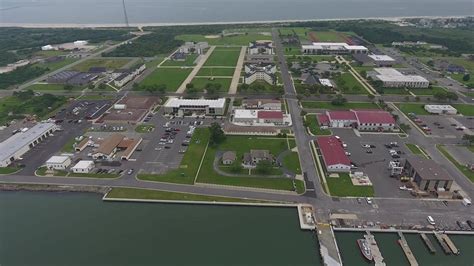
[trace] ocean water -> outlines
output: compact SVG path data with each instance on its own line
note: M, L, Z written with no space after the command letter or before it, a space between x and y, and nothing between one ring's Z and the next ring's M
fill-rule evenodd
M348 18L381 17L426 16L455 16L474 15L474 2L470 0L330 0L188 0L125 0L130 23L188 23L221 22L267 21L284 20L325 19ZM0 0L0 23L51 24L111 24L124 23L122 0Z

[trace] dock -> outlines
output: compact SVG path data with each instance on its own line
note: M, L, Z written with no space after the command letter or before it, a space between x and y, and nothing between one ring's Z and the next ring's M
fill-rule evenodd
M429 238L427 237L425 233L421 233L420 235L425 244L429 250L432 254L436 253L436 250L433 245Z
M446 242L447 246L449 247L453 254L458 255L460 254L460 252L454 244L447 234L441 234L442 239Z
M405 238L402 232L398 232L398 234L400 238L398 241L401 247L405 254L405 255L409 262L411 266L417 266L419 265Z
M326 223L317 223L317 238L319 242L319 250L321 257L323 261L323 265L332 266L342 266L342 261L337 244L331 225Z
M366 231L366 233L364 236L364 237L367 241L369 244L374 260L376 266L383 266L387 265L382 261L384 260L379 248L377 244L374 236L368 231Z
M305 205L299 204L297 207L299 220L300 224L300 228L303 230L315 230L316 226L314 216L314 211L312 206L310 205Z
M451 251L447 245L444 240L439 233L435 232L434 231L434 235L435 237L438 241L442 248L446 254L451 254Z

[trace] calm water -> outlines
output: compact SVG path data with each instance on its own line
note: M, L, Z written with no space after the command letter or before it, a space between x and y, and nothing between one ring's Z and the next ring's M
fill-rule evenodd
M0 266L21 265L190 265L318 265L320 260L312 233L300 231L296 208L264 208L155 204L111 203L102 202L99 196L94 194L18 192L0 192Z
M377 17L419 16L440 16L473 15L474 5L472 0L290 0L148 0L126 0L126 4L130 23L169 23L212 22L260 21L277 20L350 18ZM124 23L122 0L0 0L0 23L42 23L46 24L67 23L97 24L102 23Z
M461 254L457 256L453 255L445 255L437 241L432 235L427 235L437 250L436 254L430 254L419 234L404 234L413 253L419 265L440 266L450 265L469 266L474 265L474 236L458 235L450 235L450 238L461 251ZM397 234L389 233L375 233L374 235L387 265L394 265L399 266L409 265L408 261L397 241L399 239ZM343 232L337 232L336 237L343 261L347 265L374 265L368 263L359 252L356 241L359 238L363 238L363 233Z

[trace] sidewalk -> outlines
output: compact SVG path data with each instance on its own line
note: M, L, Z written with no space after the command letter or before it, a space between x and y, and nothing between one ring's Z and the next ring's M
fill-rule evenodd
M199 63L196 65L192 71L188 76L183 82L180 86L176 92L177 93L181 94L185 92L186 88L186 85L192 81L197 74L201 68L205 63L209 57L213 52L216 47L217 46L211 46L209 50L206 53L201 59Z

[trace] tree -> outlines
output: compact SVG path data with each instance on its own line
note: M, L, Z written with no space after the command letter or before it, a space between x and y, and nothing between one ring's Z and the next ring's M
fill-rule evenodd
M420 97L418 96L416 96L415 99L416 102L419 102L420 101Z
M225 134L222 129L219 123L213 122L209 128L210 134L210 144L213 145L217 145L225 140L226 138Z
M453 100L454 101L458 100L458 95L456 93L452 92L447 92L446 96L448 100L449 101Z
M161 84L157 86L157 90L160 94L164 94L166 92L167 88L166 84Z
M474 145L474 135L464 134L462 138L462 140L467 142L468 144L468 145L472 146L470 145Z
M103 90L105 90L107 87L108 86L104 83L100 83L98 86L98 89Z
M463 80L464 81L466 82L470 80L470 75L471 74L467 73L465 75L464 73Z
M334 98L331 102L332 105L340 106L344 105L347 101L347 99L343 97L341 96L343 95L338 94L335 99Z
M300 115L302 116L304 116L308 113L306 111L302 110L301 109Z
M154 85L149 85L151 86L146 86L145 89L145 91L150 92L148 93L152 94L157 91L158 87Z
M367 76L367 71L366 70L362 70L360 73L362 77L366 78Z
M243 168L240 162L238 161L234 162L230 167L230 171L234 173L237 173L241 172L241 171Z
M445 91L436 91L433 95L434 98L438 100L443 101L447 99L447 92Z
M88 89L91 90L93 90L95 88L94 83L93 85L92 83L88 85Z
M186 85L186 89L190 89L194 88L194 84L192 83L187 83Z
M65 84L67 85L64 85L63 89L67 91L71 91L73 88L74 87L70 84Z
M261 160L261 161L257 163L256 170L257 173L262 174L267 174L271 172L272 167L272 163L270 161L266 160Z

